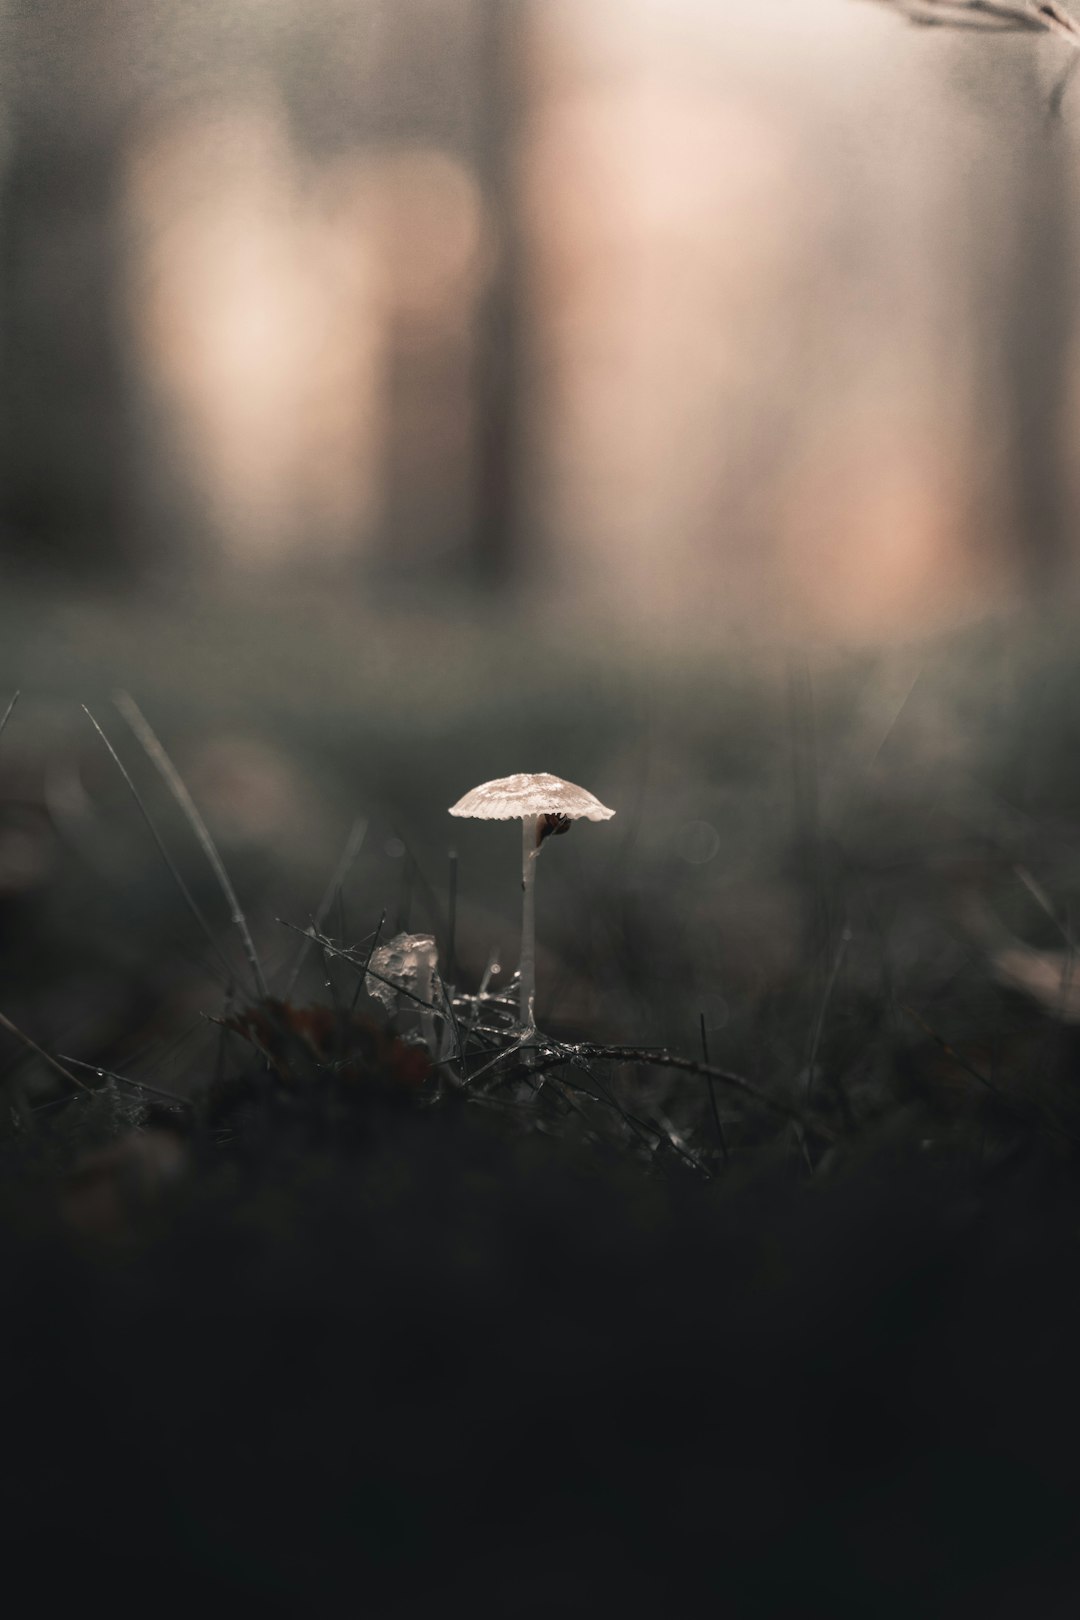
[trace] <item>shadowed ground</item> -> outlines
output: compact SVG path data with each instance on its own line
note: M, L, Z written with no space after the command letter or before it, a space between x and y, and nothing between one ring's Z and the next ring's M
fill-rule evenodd
M267 1612L411 1614L448 1599L494 1613L689 1611L691 1597L731 1616L1075 1613L1077 1102L1069 910L1080 804L1073 655L1066 636L999 626L878 661L624 660L496 623L470 625L471 660L432 619L348 628L344 612L290 664L304 622L175 602L112 625L109 607L72 619L59 599L14 623L4 651L26 692L0 744L8 857L2 1010L45 1048L188 1098L183 1104L85 1072L85 1097L5 1036L2 1222L8 1533L34 1578L240 1602ZM242 961L197 851L107 699L106 681L134 687L218 835L278 991L298 940L274 918L308 922L355 813L369 817L367 843L324 927L339 942L369 940L381 910L446 938L445 805L484 776L535 765L581 781L620 811L611 826L572 830L545 869L539 982L552 1034L700 1050L700 1013L711 1059L805 1120L803 1126L724 1085L714 1114L701 1075L606 1060L591 1067L625 1112L663 1122L650 1147L611 1108L582 1120L557 1072L545 1092L513 1065L476 1099L418 1076L366 1023L296 1048L285 1068L211 1023L226 994L129 794L76 704L86 698L122 751L235 969L234 1002L247 1006ZM461 858L457 983L474 988L493 942L513 966L518 840L455 827ZM356 970L311 952L292 1006L351 998Z

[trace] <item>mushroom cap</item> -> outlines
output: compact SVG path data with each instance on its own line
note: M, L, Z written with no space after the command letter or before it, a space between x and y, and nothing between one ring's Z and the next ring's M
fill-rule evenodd
M389 1013L396 1009L400 988L430 1000L432 976L437 966L437 951L435 939L430 935L401 932L387 943L376 947L371 954L365 979L365 989L367 994L380 1001Z
M507 820L545 814L556 814L572 820L585 819L596 822L610 819L616 813L583 788L550 774L517 774L484 783L464 795L448 812L453 816L486 819Z

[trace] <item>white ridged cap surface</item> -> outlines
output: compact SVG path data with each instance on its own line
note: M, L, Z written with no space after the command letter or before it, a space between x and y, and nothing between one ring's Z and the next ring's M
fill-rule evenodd
M556 814L572 820L585 819L596 822L610 819L616 813L583 788L551 774L517 774L484 783L464 795L448 812L453 816L503 820L518 819L533 815Z

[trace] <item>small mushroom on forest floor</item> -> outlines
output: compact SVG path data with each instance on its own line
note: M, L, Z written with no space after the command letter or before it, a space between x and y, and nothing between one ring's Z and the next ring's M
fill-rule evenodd
M573 820L605 821L616 813L584 789L551 774L517 774L487 782L466 793L449 811L452 816L494 820L522 820L522 870L523 912L520 978L520 1024L523 1037L535 1036L535 914L534 895L535 861L547 837L565 833Z
M389 1015L397 1012L405 991L406 1010L418 1016L420 1032L434 1059L440 1055L433 1008L437 992L437 948L433 935L400 932L388 942L373 949L368 962L364 985L367 994L380 1002Z

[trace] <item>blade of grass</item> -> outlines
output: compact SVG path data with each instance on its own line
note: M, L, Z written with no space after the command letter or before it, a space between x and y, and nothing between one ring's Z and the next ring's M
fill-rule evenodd
M939 1034L911 1006L901 1003L901 1010L926 1033L929 1038L960 1068L980 1084L1015 1117L1024 1123L1058 1136L1075 1145L1080 1145L1076 1136L1057 1124L1049 1115L1045 1108L1033 1099L1026 1099L1038 1117L1033 1120L1026 1117L1024 1113L1006 1093L955 1049Z
M259 994L264 999L268 998L269 991L246 918L223 862L206 824L169 756L129 693L119 691L114 694L114 702L164 781L190 825L213 871L228 905L232 921L236 927Z
M17 689L9 702L0 721L0 735L2 735L4 730L21 694Z
M417 862L406 845L403 859L395 922L395 933L399 934L408 930L411 915L413 892L417 871Z
M210 924L195 899L169 852L161 835L131 777L105 732L86 705L80 705L121 774L153 838L161 857L189 911L210 945L227 976L231 978L234 970L221 948Z
M712 1075L706 1074L711 1110L725 1165L729 1162L729 1150L723 1125L719 1112L716 1094L716 1080ZM700 1032L704 1065L709 1066L709 1055L704 1011L700 1011Z
M230 1032L229 1023L233 1014L235 987L231 982L227 988L220 1024L220 1030L215 1061L214 1081L215 1087L220 1084L224 1076L227 1040Z
M313 925L317 933L321 931L332 906L336 895L343 887L358 857L368 830L368 820L364 817L358 817L353 824L340 859L316 912ZM282 992L283 999L289 1000L311 947L314 942L309 933L303 939L288 978Z
M1025 867L1017 865L1014 870L1017 877L1061 934L1070 954L1074 954L1077 949L1076 941L1067 923L1063 923L1058 911L1046 890Z
M841 932L839 942L823 992L812 1031L806 1066L807 1078L806 1091L809 1099L813 1088L815 1067L828 1009L851 935L851 930L845 926Z
M446 947L446 978L449 984L453 985L455 981L455 971L458 873L459 869L459 857L456 849L451 849L449 853L448 908L447 940Z
M95 1089L73 1074L35 1042L2 1013L0 1013L0 1027L5 1029L26 1047L42 1059L53 1071L78 1088L88 1091Z
M385 922L386 912L384 908L373 935L363 968L360 973L350 1006L350 1012L355 1012L361 991L364 989L371 961L378 944Z

